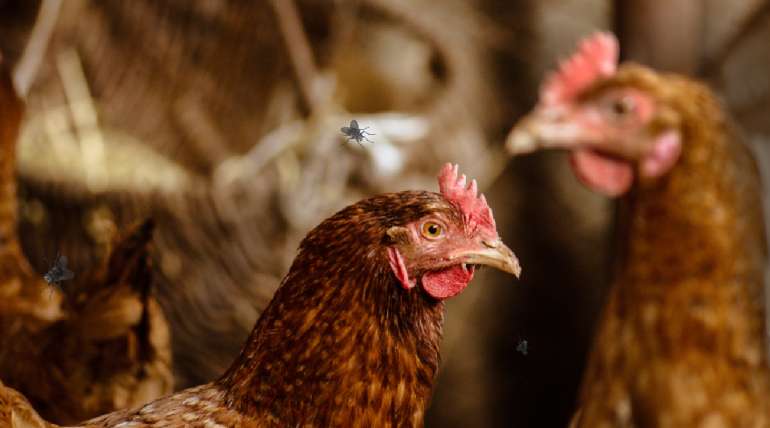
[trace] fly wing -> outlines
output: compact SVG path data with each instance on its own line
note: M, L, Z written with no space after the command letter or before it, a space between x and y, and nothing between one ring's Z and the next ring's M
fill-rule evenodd
M65 268L64 267L59 278L60 281L70 280L74 278L74 273L71 271Z
M66 269L68 261L67 257L62 255L58 260L58 265L63 268Z
M355 120L351 120L350 127L351 128L357 130L359 129L359 126L357 121Z
M342 133L346 135L349 135L354 132L353 131L352 128L348 127L344 127L340 128Z

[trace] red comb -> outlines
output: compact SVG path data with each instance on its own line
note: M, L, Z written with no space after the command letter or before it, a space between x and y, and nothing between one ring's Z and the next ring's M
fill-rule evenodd
M606 32L598 32L584 39L580 44L577 52L565 61L561 62L558 71L548 76L540 91L541 103L548 105L553 105L571 101L582 91L590 86L600 78L613 75L617 69L619 49L617 39L613 34Z
M477 184L475 179L466 185L466 176L462 175L458 177L458 165L453 165L447 162L440 171L438 178L440 192L445 198L460 208L464 215L468 224L473 228L480 226L491 229L496 235L496 227L492 212L483 194L477 195Z

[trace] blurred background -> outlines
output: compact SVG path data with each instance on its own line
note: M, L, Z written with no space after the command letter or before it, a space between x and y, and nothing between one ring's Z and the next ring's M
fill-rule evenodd
M571 415L587 349L609 276L613 204L579 186L560 153L543 153L511 160L502 148L505 135L519 116L534 104L540 78L585 35L602 28L618 33L624 58L707 79L720 93L753 143L761 164L770 166L770 0L669 0L544 0L162 0L0 0L0 50L26 91L27 113L18 152L20 218L24 249L41 273L57 250L69 257L76 273L102 259L116 233L146 217L155 217L155 291L171 324L177 390L212 380L229 365L293 259L300 238L324 217L369 194L408 189L436 189L435 176L442 162L455 161L484 188L504 239L515 249L525 269L520 282L487 269L464 294L449 302L441 370L426 425L432 427L564 426ZM354 119L371 130L373 143L347 143L338 130ZM528 353L516 352L520 340L527 340Z

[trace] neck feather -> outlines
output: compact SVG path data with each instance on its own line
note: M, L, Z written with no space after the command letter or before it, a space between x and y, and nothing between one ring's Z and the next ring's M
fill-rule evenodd
M757 170L746 147L736 138L716 101L707 94L695 92L695 99L688 98L684 108L683 154L677 166L662 180L652 183L641 183L621 207L621 229L625 231L622 261L616 291L620 311L644 311L655 319L675 312L680 313L675 318L689 324L680 326L684 337L670 337L672 348L678 343L708 348L725 341L742 344L742 353L764 356L763 266L765 262L766 248ZM698 319L698 314L720 319L724 316L730 321L710 323ZM699 334L705 339L700 343L692 337ZM668 325L672 331L679 327Z
M228 391L228 404L255 418L268 419L287 426L303 423L312 423L317 426L343 426L353 420L375 424L384 420L395 421L397 426L421 425L439 359L439 346L443 316L443 304L428 299L418 290L404 291L389 270L382 246L371 245L356 251L349 248L345 257L335 257L334 248L323 252L313 248L302 249L282 285L260 318L239 358L220 381Z

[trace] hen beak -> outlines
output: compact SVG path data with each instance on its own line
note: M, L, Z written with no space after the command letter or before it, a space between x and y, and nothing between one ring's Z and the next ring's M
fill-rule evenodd
M454 255L453 259L460 261L466 264L484 265L492 267L511 274L519 278L521 272L521 268L518 260L513 251L499 240L491 242L483 241L484 248L463 251Z
M543 149L565 149L569 150L588 149L630 161L639 159L648 154L651 148L647 141L653 141L647 134L643 134L638 138L628 138L618 139L604 133L601 127L590 128L580 125L581 121L573 118L574 114L566 107L544 107L540 106L517 122L506 139L506 149L512 156L529 153Z
M547 148L573 148L579 140L582 133L580 127L571 121L565 120L568 112L539 108L518 121L509 134L506 141L506 148L510 154L515 155L524 154Z

